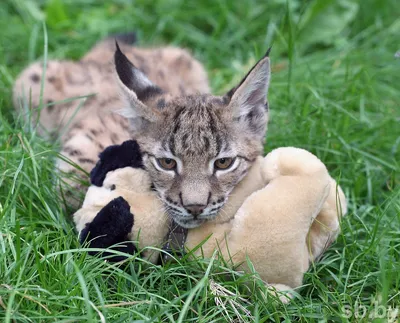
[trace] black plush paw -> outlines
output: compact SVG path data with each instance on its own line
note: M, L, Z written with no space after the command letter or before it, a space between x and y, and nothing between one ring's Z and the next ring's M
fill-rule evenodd
M96 165L91 171L90 176L91 184L98 186L102 186L107 173L114 170L130 166L136 168L143 168L142 158L139 145L135 140L129 140L124 142L120 145L115 145L107 147L99 156L99 160Z
M82 245L86 241L89 248L97 248L106 249L118 243L127 242L124 244L119 246L115 246L111 249L130 254L135 253L136 249L133 243L129 242L128 235L131 231L134 223L134 216L130 211L130 207L127 201L121 197L118 197L107 204L96 216L92 222L87 224L80 234L80 241ZM107 252L102 252L102 256L106 256L109 261L121 261L126 257L115 255L108 257L112 254ZM88 253L93 256L99 252L91 251Z

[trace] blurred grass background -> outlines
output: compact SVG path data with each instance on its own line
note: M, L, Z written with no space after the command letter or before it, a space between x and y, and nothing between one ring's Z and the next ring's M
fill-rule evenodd
M235 322L270 321L372 321L377 304L386 308L385 322L389 319L389 308L400 308L400 191L399 187L400 135L400 60L395 58L396 51L400 50L400 3L396 0L300 0L240 1L218 0L187 1L181 0L134 1L60 0L3 0L0 4L0 318L3 322L74 321L144 322L151 321ZM14 111L11 102L11 92L14 79L30 62L43 58L44 48L44 25L47 31L49 58L78 59L97 41L112 33L136 31L141 46L172 44L190 49L207 67L214 92L223 93L238 81L271 44L273 75L269 96L271 117L265 152L279 146L294 146L306 148L319 156L342 185L349 199L350 211L342 224L342 233L320 262L309 271L296 299L286 306L267 296L263 287L256 277L233 272L216 260L183 261L167 267L148 266L134 257L124 269L87 256L79 247L69 218L55 194L54 161L57 151L53 145L37 137ZM210 281L230 290L235 296L220 296L225 305L217 307ZM366 315L356 318L356 311L365 305ZM345 308L352 310L346 316Z

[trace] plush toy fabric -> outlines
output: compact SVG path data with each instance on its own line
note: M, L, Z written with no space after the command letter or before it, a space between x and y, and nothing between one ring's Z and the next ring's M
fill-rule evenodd
M302 149L289 147L275 149L265 157L259 157L246 176L233 191L228 201L216 219L194 229L189 229L184 245L185 250L191 250L203 242L202 249L195 252L209 258L218 248L226 260L230 260L234 266L241 270L248 270L246 258L250 259L262 279L279 290L295 288L301 285L304 273L308 270L310 263L318 259L337 236L339 229L339 220L347 211L346 200L342 190L330 176L324 164L310 152ZM139 148L134 141L129 141L120 146L111 146L100 156L100 160L91 174L92 185L88 191L82 207L73 217L82 242L90 241L90 247L107 248L117 243L129 240L137 241L138 249L145 248L142 256L153 262L157 261L159 255L149 247L161 247L165 241L169 231L170 220L163 210L163 206L152 186L148 175L142 167ZM120 250L131 253L136 249L130 243ZM129 146L131 155L127 156L125 151ZM119 158L122 153L125 157Z
M140 247L161 246L169 228L168 218L163 209L162 203L152 189L150 179L143 167L139 147L136 142L131 140L119 145L110 146L100 154L100 159L90 175L92 185L87 192L81 209L74 214L74 219L81 242L90 241L91 248L107 248L118 243L131 240L137 240ZM144 250L143 256L153 262L157 261L158 255L151 250ZM125 248L120 247L116 249L132 254L135 249L132 244L127 244ZM119 261L119 257L115 256L112 260Z

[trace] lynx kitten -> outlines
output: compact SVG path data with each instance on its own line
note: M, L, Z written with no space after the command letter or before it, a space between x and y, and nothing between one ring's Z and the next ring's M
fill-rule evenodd
M43 133L56 133L61 128L67 129L61 137L63 155L77 164L84 170L89 171L95 164L98 154L108 145L121 143L130 138L137 140L143 153L143 163L150 175L154 186L164 204L169 215L180 225L187 228L193 228L215 218L235 186L246 174L256 157L262 153L268 118L268 106L266 98L270 76L270 64L268 53L254 66L239 84L223 96L215 96L209 93L207 76L201 64L182 49L169 47L152 49L142 49L121 43L120 47L109 39L97 45L79 62L49 61L47 65L45 89L43 100L45 106L39 115ZM24 71L17 80L14 90L14 100L16 107L21 106L18 102L23 89L29 89L34 114L38 108L42 65L37 62ZM59 102L68 98L92 94L86 100L80 110L76 112L77 101ZM58 168L70 175L76 173L77 169L65 161L60 161ZM114 51L114 66L109 62Z

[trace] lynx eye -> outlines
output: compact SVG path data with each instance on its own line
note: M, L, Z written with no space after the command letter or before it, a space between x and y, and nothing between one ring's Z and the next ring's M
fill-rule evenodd
M214 168L218 170L225 170L232 166L233 162L234 162L234 158L219 158L221 159L217 159L214 163Z
M176 168L177 164L175 160L170 158L158 158L157 161L160 167L166 170L174 170Z

